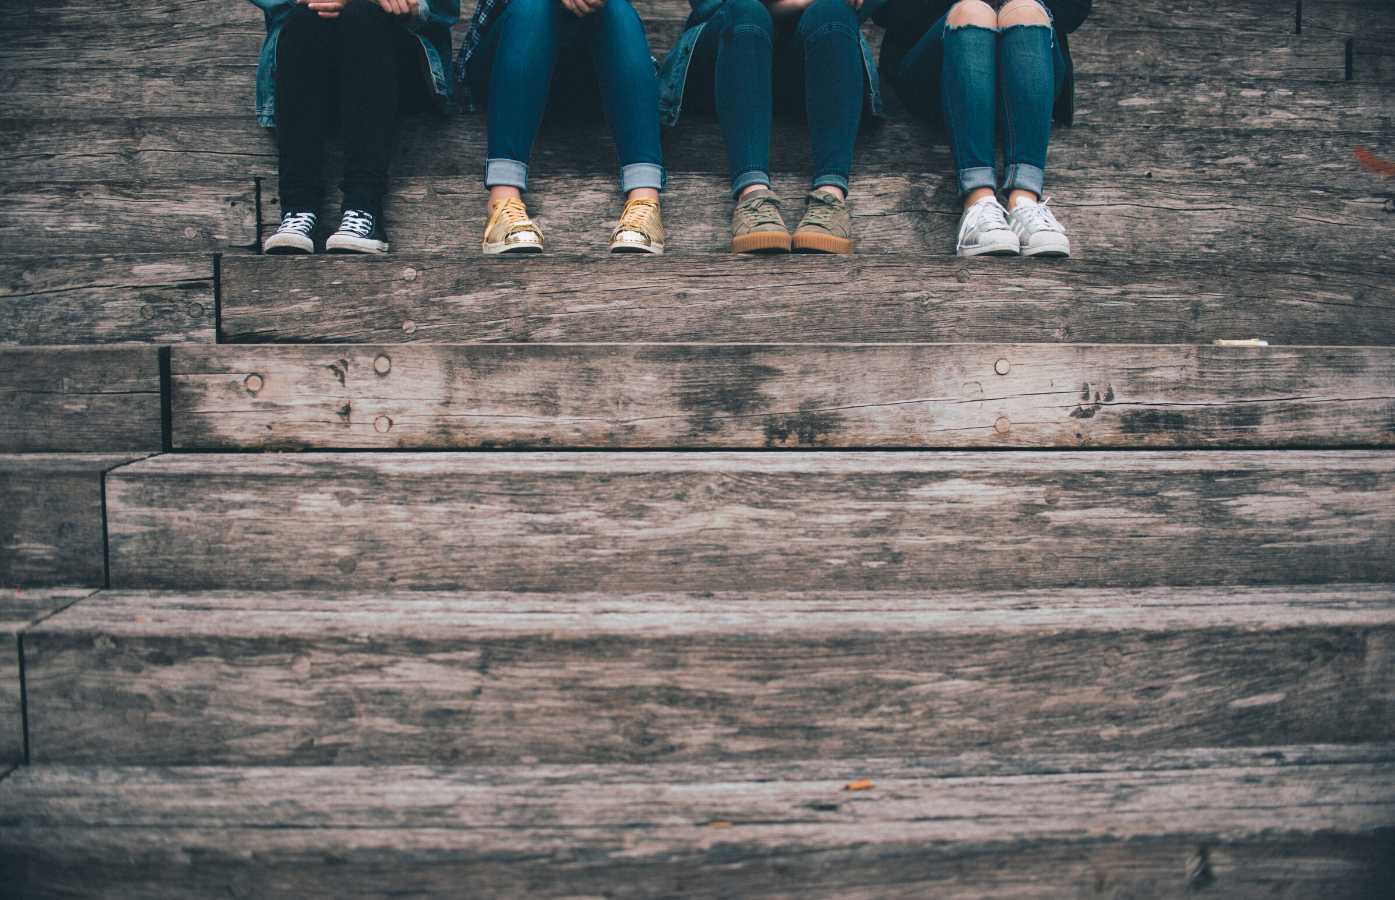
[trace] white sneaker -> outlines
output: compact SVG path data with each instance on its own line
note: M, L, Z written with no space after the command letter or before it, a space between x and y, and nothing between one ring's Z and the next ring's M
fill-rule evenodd
M1023 199L1008 214L1008 223L1019 239L1022 256L1051 256L1068 257L1070 253L1070 244L1063 227L1048 208L1049 197L1038 203Z
M956 252L958 256L996 255L1018 255L1020 248L1019 238L1009 225L1006 212L995 197L990 196L977 201L964 212L959 228Z

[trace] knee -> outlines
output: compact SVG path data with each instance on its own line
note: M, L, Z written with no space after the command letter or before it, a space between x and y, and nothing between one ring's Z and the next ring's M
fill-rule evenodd
M1051 21L1048 13L1037 0L1009 0L998 13L997 22L999 28L1004 28L1015 25L1050 25Z
M773 39L774 30L773 21L766 6L758 0L728 0L722 7L726 17L724 33L729 33L738 27L747 28L754 27L762 30Z
M990 5L982 0L962 0L949 11L946 21L947 27L954 28L972 25L992 29L996 29L998 25L998 16Z
M815 0L801 15L799 29L802 33L812 34L828 25L841 25L854 34L858 29L856 14L844 0Z
M530 27L539 23L553 21L557 14L558 4L553 0L512 0L505 9L500 21L506 20L511 21L526 20L530 23Z
M585 18L594 19L611 27L641 24L637 13L634 9L629 0L607 0L606 4L600 9Z

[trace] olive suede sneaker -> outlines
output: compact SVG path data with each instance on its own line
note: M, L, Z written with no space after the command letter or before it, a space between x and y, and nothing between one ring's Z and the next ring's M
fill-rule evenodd
M806 211L792 238L793 251L851 254L854 249L850 212L847 204L828 192L815 189L806 196Z
M317 215L312 212L288 212L283 215L279 229L265 241L262 252L269 254L309 254L314 252L314 238L317 227Z
M1008 225L1019 238L1022 256L1045 256L1068 257L1070 253L1070 243L1062 226L1048 207L1049 197L1038 203L1027 200L1020 201L1008 214Z
M519 199L510 198L498 202L493 208L486 225L482 247L484 254L521 253L543 252L543 241L541 232L528 216L524 203Z
M758 252L788 252L791 248L791 237L780 213L780 198L771 190L753 191L737 202L732 221L732 236L731 249L733 253Z
M963 212L959 229L956 253L960 256L995 255L1019 255L1020 243L1016 233L1009 226L1005 211L996 198L989 196L976 202Z
M609 248L611 253L632 252L659 254L664 253L664 231L658 201L645 198L637 198L626 202L621 219L612 233Z
M376 254L389 252L389 243L379 217L365 210L348 209L343 212L340 228L326 240L326 250L330 253L365 253Z

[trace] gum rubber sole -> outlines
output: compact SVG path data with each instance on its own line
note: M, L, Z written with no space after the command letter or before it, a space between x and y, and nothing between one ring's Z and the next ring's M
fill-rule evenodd
M789 252L793 243L790 234L784 231L767 231L765 232L754 232L732 238L731 249L733 253L739 253L765 251L772 252Z
M817 252L837 254L850 254L854 252L854 240L850 238L845 239L819 232L805 231L796 231L792 238L792 249L796 252Z

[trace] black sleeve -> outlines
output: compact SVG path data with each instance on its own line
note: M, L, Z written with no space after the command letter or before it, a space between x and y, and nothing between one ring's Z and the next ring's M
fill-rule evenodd
M1077 30L1089 15L1092 5L1092 0L1045 0L1046 5L1052 13L1054 27L1057 32L1063 34L1070 34Z

